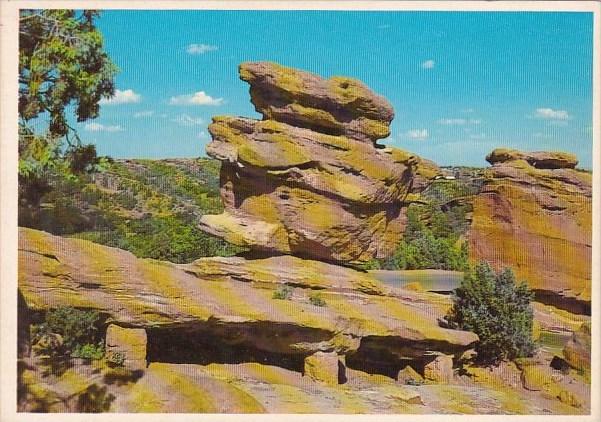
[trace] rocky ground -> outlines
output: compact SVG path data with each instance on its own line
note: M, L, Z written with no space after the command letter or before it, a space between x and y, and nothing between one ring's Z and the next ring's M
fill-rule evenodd
M496 150L489 155L489 169L440 169L436 164L398 149L376 143L387 136L394 113L390 104L359 81L339 76L328 79L272 63L242 63L239 77L250 84L251 100L264 120L224 116L215 117L209 129L213 139L206 152L222 163L180 160L116 162L108 172L73 187L49 208L53 230L19 229L19 409L25 411L372 413L455 413L578 414L590 411L590 295L591 173L576 169L577 159L569 154ZM448 211L461 205L458 244L468 245L471 261L487 260L497 268L508 266L535 291L533 336L541 346L535 355L487 368L474 365L475 333L450 328L443 320L451 305L450 295L431 292L417 281L401 287L386 285L365 270L374 259L385 259L393 253L407 226L407 210L414 205ZM31 326L39 324L50 310L65 307L97 311L103 357L87 361L32 353ZM63 211L79 209L60 206L68 192L82 201L83 227L100 216L110 237L91 231L65 231ZM35 211L26 225L44 229L45 213ZM51 333L46 339L60 344L64 339Z
M314 261L312 269L306 265L294 271L294 258L255 260L250 270L241 258L205 258L187 266L139 259L126 252L77 239L68 239L22 228L20 235L20 287L33 321L39 311L64 305L100 310L110 327L145 327L143 356L133 369L109 367L105 362L74 359L64 362L47 361L34 354L21 360L22 410L75 411L85 406L106 404L106 411L199 412L399 413L503 413L570 414L586 412L589 407L590 385L585 368L573 369L564 360L564 344L542 348L538 356L519 367L510 362L491 369L461 363L445 369L437 366L428 377L427 362L440 353L455 353L456 359L475 341L470 333L439 328L438 321L450 306L450 296L411 289L389 288L363 273ZM560 330L570 333L591 319L535 303L536 319L543 331ZM330 357L332 351L346 355L344 383L339 385L338 370L307 366L307 357L318 352ZM275 299L273 294L284 282L294 286L288 300ZM586 362L586 343L571 341L577 367L579 356ZM308 297L318 290L327 306L313 306ZM407 379L403 364L419 369ZM123 328L126 338L132 339L131 329ZM425 352L435 354L423 361ZM554 354L563 358L553 361ZM400 364L386 365L389 360Z
M343 413L473 414L587 414L590 408L590 381L574 370L556 370L549 367L550 355L541 354L541 363L536 367L544 375L536 374L533 382L523 380L523 373L512 363L505 363L493 369L468 366L455 374L447 385L428 381L419 385L402 384L389 377L346 369L347 382L342 385L331 385L313 380L297 372L277 366L253 362L233 364L215 363L204 365L151 362L143 371L129 371L109 367L100 362L84 362L78 359L62 368L51 368L39 359L23 359L21 376L24 382L20 405L20 411L66 412L99 409L110 412L253 413Z

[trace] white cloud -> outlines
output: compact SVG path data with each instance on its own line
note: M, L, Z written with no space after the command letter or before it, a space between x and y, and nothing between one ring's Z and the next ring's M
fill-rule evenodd
M141 94L135 93L132 89L122 90L116 89L114 96L109 99L104 98L100 100L99 104L110 105L122 104L131 103L139 103L141 99Z
M146 111L142 111L134 113L133 117L136 118L140 118L149 117L153 115L155 111L151 110L144 110Z
M569 113L565 110L555 110L551 108L537 108L535 112L535 117L543 119L556 120L568 120L570 117Z
M435 67L435 61L431 59L422 62L421 67L424 69L431 69Z
M121 126L117 125L104 125L99 123L93 122L85 125L84 128L86 131L95 132L119 132L124 130Z
M205 54L205 53L218 50L218 47L213 45L203 44L191 44L187 46L186 51L188 54L197 55Z
M452 118L451 118L443 118L438 121L439 124L446 125L464 125L469 124L476 125L481 123L481 120L475 119Z
M438 121L439 124L446 125L464 125L467 123L467 119L457 118L443 118Z
M183 114L178 116L173 119L170 120L183 126L192 126L201 125L205 122L202 118L198 117L194 117L187 114Z
M409 138L414 139L423 140L428 138L429 134L427 129L412 129L408 131L407 132L406 134Z
M193 94L187 94L171 97L169 104L174 105L197 105L218 106L223 103L223 98L214 98L207 94L203 91L200 91Z

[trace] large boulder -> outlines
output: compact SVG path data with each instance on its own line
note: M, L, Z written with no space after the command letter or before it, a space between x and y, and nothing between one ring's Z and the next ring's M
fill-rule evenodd
M591 265L592 185L591 173L571 168L578 162L571 154L557 153L525 153L509 150L494 150L487 159L494 164L487 172L482 190L474 199L472 221L468 234L472 260L489 260L496 268L511 267L520 281L524 279L534 291L538 301L581 314L590 313Z
M169 353L213 354L234 348L259 356L281 355L300 360L316 352L357 353L379 359L383 350L399 359L421 359L425 353L433 351L459 355L477 341L477 336L470 332L441 328L437 321L450 305L448 298L425 292L402 291L386 287L366 273L330 264L287 256L250 260L238 257L226 258L203 258L191 264L177 264L137 258L129 252L96 244L85 240L65 238L34 230L21 228L19 232L19 289L28 310L39 312L62 306L96 310L106 317L107 323L130 329L145 329L148 333L148 360ZM277 299L274 293L286 285L292 292L288 300ZM309 299L318 290L326 306L314 306ZM108 345L123 348L123 341L114 341L111 333Z
M576 369L584 371L590 371L591 367L591 323L585 322L578 331L574 332L572 338L565 346L563 350L563 354L565 359L570 365Z
M388 135L388 126L393 117L392 107L385 99L373 93L359 81L347 78L324 79L316 75L270 63L243 63L240 67L240 77L251 85L251 99L265 120L221 116L214 117L209 129L213 140L207 147L208 155L222 161L220 182L225 211L220 215L205 215L201 220L201 228L232 243L268 253L287 254L321 260L353 264L363 263L375 257L386 257L392 253L404 229L406 201L414 182L421 186L438 172L437 167L425 161L422 166L419 157L394 148L375 145L374 141Z
M248 62L240 65L240 78L250 84L251 99L256 109L266 119L284 122L294 126L310 128L318 132L342 135L371 142L389 136L389 125L394 116L393 108L386 99L371 92L369 88L358 80L346 77L335 77L324 79L317 75L270 62Z

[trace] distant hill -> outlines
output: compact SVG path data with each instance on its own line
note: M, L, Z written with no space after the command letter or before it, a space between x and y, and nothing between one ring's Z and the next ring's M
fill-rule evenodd
M19 209L19 225L38 229L65 236L82 238L106 245L129 250L137 256L168 260L179 263L188 262L203 256L231 256L242 249L210 236L198 229L196 223L202 214L222 212L222 206L219 194L219 162L211 159L168 159L164 160L113 160L107 170L100 173L80 176L72 180L62 179L53 181L54 189L43 197L40 210Z

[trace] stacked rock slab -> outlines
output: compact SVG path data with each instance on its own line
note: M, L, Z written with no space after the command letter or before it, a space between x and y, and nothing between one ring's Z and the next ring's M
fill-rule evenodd
M394 115L392 107L384 98L373 93L359 81L343 77L325 79L313 74L266 62L244 63L240 66L240 78L249 83L252 102L264 120L235 117L215 117L209 128L213 140L207 147L207 154L222 162L220 181L225 210L223 214L203 216L200 228L232 243L260 251L350 264L361 263L375 257L386 257L392 252L401 235L404 225L403 203L411 189L418 157L397 149L376 145L376 140L388 136L390 123Z
M590 313L591 262L592 186L591 173L575 169L578 162L576 157L571 154L556 152L533 152L529 153L505 149L496 149L486 158L492 165L488 172L483 189L474 199L473 221L469 232L470 252L474 260L487 260L498 268L511 267L520 281L524 279L535 292L539 301L581 314Z
M451 304L447 297L425 292L397 291L381 284L366 273L345 267L286 255L261 259L248 260L241 257L221 257L203 258L189 264L180 264L137 258L129 252L79 239L66 238L22 227L19 231L19 290L25 307L32 312L44 312L54 308L65 306L96 310L107 318L107 351L120 353L130 368L143 369L147 362L156 361L157 348L162 348L161 338L168 338L171 351L193 349L205 354L222 347L238 346L242 350L293 357L300 359L319 352L371 356L378 362L412 359L421 360L425 354L433 350L459 356L479 339L473 333L440 327L438 321ZM274 294L282 285L293 286L289 300L274 299ZM318 290L328 306L314 306L309 299ZM192 345L197 338L212 340L212 346Z

